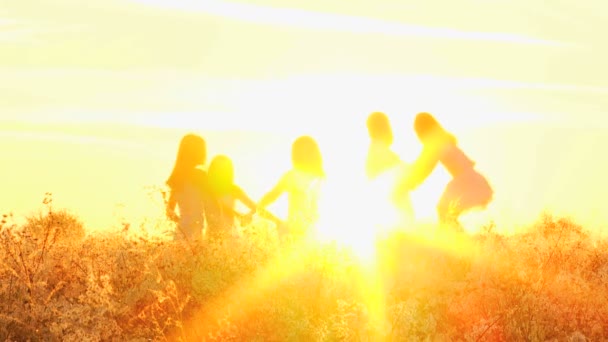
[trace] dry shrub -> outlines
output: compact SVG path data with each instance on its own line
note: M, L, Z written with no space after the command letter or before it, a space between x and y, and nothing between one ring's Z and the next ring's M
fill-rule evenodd
M217 242L205 241L194 244L186 244L151 235L132 235L122 231L84 235L77 218L64 211L47 210L46 214L29 218L24 225L16 225L5 215L0 230L0 340L93 340L97 341L148 340L256 340L273 341L296 340L385 340L389 341L420 340L504 341L517 340L608 340L608 289L608 241L591 238L583 228L568 220L544 216L523 234L502 237L491 225L475 236L459 237L466 242L460 250L422 241L403 233L395 233L386 241L379 243L378 288L368 288L363 285L370 277L350 252L336 245L314 245L283 269L273 269L278 261L292 260L292 250L279 245L272 227L260 222L244 228L240 236ZM374 291L381 291L384 322L374 317L370 302ZM256 283L257 276L269 270L275 273L264 282Z

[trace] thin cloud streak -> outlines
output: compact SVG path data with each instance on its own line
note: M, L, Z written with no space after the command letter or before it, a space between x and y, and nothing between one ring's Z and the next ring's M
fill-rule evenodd
M460 89L483 90L492 89L505 90L516 89L531 90L554 91L600 94L608 94L608 87L582 85L578 84L546 83L523 82L519 81L505 80L486 78L468 78L440 77L428 75L406 77L406 78L419 84L430 85L434 88L438 86L453 89Z
M519 90L531 95L540 92L574 93L601 96L608 93L608 87L579 84L537 83L485 78L471 78L428 75L397 75L346 74L293 76L281 79L266 80L219 78L190 75L174 72L143 73L139 71L124 72L95 70L22 69L6 71L4 79L26 94L31 85L30 79L37 80L37 94L45 94L50 98L35 108L24 104L16 109L23 109L4 115L28 122L27 108L34 111L29 116L32 121L45 121L38 113L46 108L54 111L46 120L65 122L111 122L179 128L194 126L209 129L227 129L231 127L262 129L270 119L285 128L305 126L308 120L313 127L324 118L318 113L331 113L336 117L347 118L354 114L368 111L380 106L390 111L417 110L425 109L449 112L455 104L461 111L485 113L498 110L488 97L480 95L475 91L490 91L498 97L502 91ZM69 100L75 94L71 91L52 91L52 85L60 81L72 84L89 84L86 88L94 90L78 94L79 101ZM119 83L126 87L115 87Z
M0 42L9 43L19 42L23 40L24 37L29 37L35 34L37 32L31 28L24 25L20 21L8 18L0 18Z
M18 22L17 20L5 18L0 18L0 27L5 26L9 26L17 24Z
M72 32L81 32L87 27L83 25L76 25L72 24L68 25L56 25L42 24L34 21L20 20L9 18L0 18L0 42L9 43L13 43L28 44L44 42L47 36L51 35L55 35Z
M145 147L144 144L131 141L111 139L90 136L65 134L48 132L44 133L37 131L0 131L0 139L20 140L29 142L34 141L61 142L75 144L92 144L110 146L124 148L129 148L136 149Z
M195 10L205 12L210 14L262 24L269 24L292 27L366 34L372 33L390 35L459 40L484 41L525 44L557 46L568 46L568 43L547 40L500 32L485 32L463 31L452 29L420 26L369 18L316 12L296 9L264 7L250 4L213 1L205 1L185 0L177 1L155 0L132 0L132 1L150 5L186 10Z

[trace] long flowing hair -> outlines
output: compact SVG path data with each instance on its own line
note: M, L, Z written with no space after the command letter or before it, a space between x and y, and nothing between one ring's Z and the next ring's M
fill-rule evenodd
M192 133L186 135L181 139L173 169L166 183L170 188L175 189L181 187L191 174L196 167L205 163L206 157L206 145L205 140L200 136Z
M317 176L323 177L325 174L321 152L317 143L311 136L300 136L292 143L292 163L294 168L301 171Z
M393 143L393 134L389 118L384 113L380 112L374 112L369 115L366 123L369 135L372 141L378 141L383 143L389 146Z
M432 143L446 143L457 144L457 140L453 134L444 129L442 125L438 122L434 116L429 113L424 112L417 114L414 124L414 129L419 139L423 144Z
M208 173L208 178L210 186L217 195L223 195L229 193L234 184L234 167L230 158L225 155L217 155L212 160L209 166Z

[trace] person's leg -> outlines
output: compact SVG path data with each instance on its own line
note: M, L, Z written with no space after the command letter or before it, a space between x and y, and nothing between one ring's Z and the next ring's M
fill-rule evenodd
M459 183L457 179L455 179L449 182L437 205L437 212L439 220L440 229L454 231L462 231L464 230L458 221L458 219L462 213L464 208L462 206L462 192L459 188Z
M441 204L437 206L440 227L442 230L446 230L462 232L464 230L459 221L459 218L462 212L458 205L458 201L454 201L451 205L446 205L440 202Z
M474 209L483 209L491 200L493 195L493 191L485 178L477 172L472 170L471 172L465 173L455 178L449 182L440 200L437 208L440 221L443 225L459 231L464 230L457 219L464 213Z

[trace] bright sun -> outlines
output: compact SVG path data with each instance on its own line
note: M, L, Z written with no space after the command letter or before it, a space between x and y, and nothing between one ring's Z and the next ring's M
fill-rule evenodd
M348 248L364 262L372 260L375 254L375 242L382 236L398 226L400 218L398 211L389 202L390 189L394 179L395 174L388 174L373 182L369 182L362 176L356 176L346 177L342 173L342 177L333 179L329 178L319 204L320 218L317 229L318 239L327 242L335 242Z
M435 203L439 198L446 177L429 177L424 187L412 192L405 203L411 207L412 213L399 210L391 201L391 192L401 171L406 173L406 169L401 168L386 173L370 182L364 172L364 162L368 141L366 136L342 136L340 144L335 142L334 131L324 134L320 134L320 143L326 163L327 178L319 204L319 221L315 231L316 237L320 242L335 243L349 249L363 262L372 262L376 254L376 242L396 230L407 231L412 234L417 231L414 221L432 224L436 218ZM414 161L402 156L406 165L410 165ZM343 151L351 151L348 155Z

